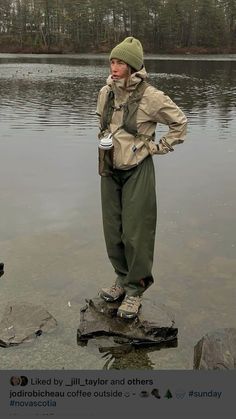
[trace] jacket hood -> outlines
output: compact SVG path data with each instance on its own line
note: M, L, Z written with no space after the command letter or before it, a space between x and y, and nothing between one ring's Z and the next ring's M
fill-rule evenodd
M128 91L133 91L140 82L148 77L145 67L142 68L142 69L136 72L131 74L127 80L126 84L124 79L113 80L111 74L107 79L107 85L109 85L112 89L113 90L120 89Z

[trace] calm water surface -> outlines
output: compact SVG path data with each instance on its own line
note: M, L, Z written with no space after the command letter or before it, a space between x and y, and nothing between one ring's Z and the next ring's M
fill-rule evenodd
M236 327L236 225L235 221L236 205L235 181L236 175L235 122L236 56L196 57L149 56L145 62L151 83L167 93L185 112L189 120L189 130L186 142L176 147L175 152L165 156L155 156L158 202L158 223L153 274L157 280L145 297L167 306L174 314L179 333L178 347L153 351L141 350L126 354L100 353L99 346L107 346L107 340L90 342L87 348L77 346L76 332L79 321L79 310L84 304L85 298L95 296L100 287L110 284L114 278L112 269L107 258L102 234L99 180L97 173L97 119L95 115L97 93L104 83L108 74L107 56L49 56L0 54L0 112L1 124L0 147L0 192L1 206L0 229L0 259L6 264L6 274L1 278L0 311L1 317L7 303L27 302L41 304L55 316L59 323L57 331L40 337L33 343L7 349L1 348L1 369L62 369L142 368L149 369L191 369L193 364L193 347L205 333L221 327ZM167 129L161 126L157 130L157 139Z

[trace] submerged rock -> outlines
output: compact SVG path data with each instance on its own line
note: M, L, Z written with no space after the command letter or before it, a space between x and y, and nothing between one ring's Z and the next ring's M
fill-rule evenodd
M78 344L86 344L89 339L101 336L113 336L119 339L120 346L147 346L160 345L167 342L176 341L178 330L175 326L175 322L170 317L167 312L150 301L144 299L138 317L132 320L119 319L116 315L120 303L108 303L98 297L85 301L88 303L81 309L80 324L77 333Z
M220 369L236 369L236 328L226 328L217 330L202 337L202 339L195 345L194 350L194 368L197 369L211 370Z
M34 339L38 336L45 332L49 332L55 329L57 322L53 316L41 306L37 306L32 304L24 303L17 303L19 304L8 305L5 310L3 317L0 324L0 346L4 347L8 347L14 345L18 345L24 342L28 342Z
M4 263L0 262L0 278L4 273Z

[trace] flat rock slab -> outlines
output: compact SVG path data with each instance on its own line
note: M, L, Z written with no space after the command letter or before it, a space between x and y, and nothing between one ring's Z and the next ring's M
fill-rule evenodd
M57 325L57 322L53 316L41 306L36 306L31 304L25 303L21 303L17 304L9 304L6 308L1 321L0 326L0 346L4 347L8 347L14 345L18 345L24 342L28 342L34 339L38 336L45 332L49 332L55 329Z
M108 303L104 301L99 297L97 297L86 301L86 305L81 309L80 318L80 323L77 335L78 343L86 343L89 339L101 336L114 336L120 338L120 343L131 344L137 346L147 346L158 345L177 339L178 330L175 326L174 320L169 316L167 312L152 302L144 299L138 317L132 320L119 319L116 315L120 303Z
M202 337L202 339L195 345L194 350L194 368L197 369L211 370L218 369L236 369L236 328L226 328L217 330Z

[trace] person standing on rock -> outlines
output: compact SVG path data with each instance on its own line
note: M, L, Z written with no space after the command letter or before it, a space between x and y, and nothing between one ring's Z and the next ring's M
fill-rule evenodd
M161 91L147 83L147 75L144 65L142 45L138 39L130 36L113 48L110 55L110 67L111 73L107 80L107 84L99 91L97 106L97 113L100 119L99 148L99 173L101 177L101 191L103 226L107 252L116 274L116 280L110 287L101 289L100 296L107 302L121 301L116 315L122 318L133 319L138 315L144 291L153 283L152 269L157 215L154 165L152 155L165 155L173 151L176 144L183 143L186 132L187 120L184 114L174 102ZM168 131L156 144L154 140L157 122L168 126Z

